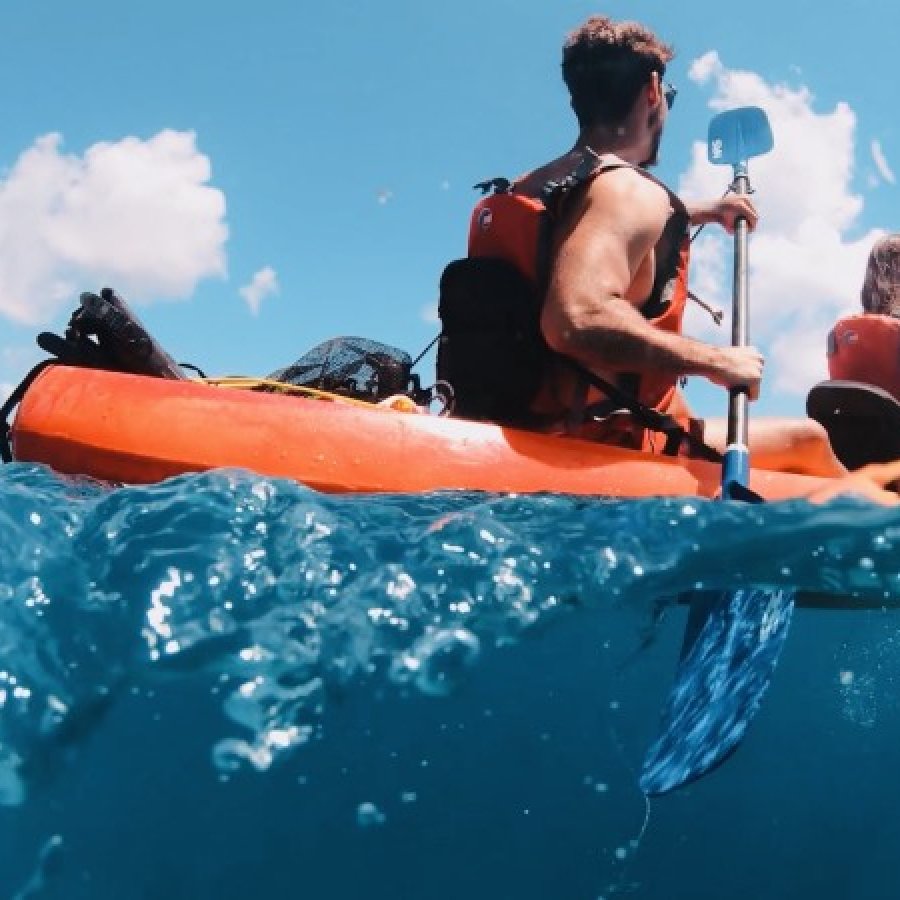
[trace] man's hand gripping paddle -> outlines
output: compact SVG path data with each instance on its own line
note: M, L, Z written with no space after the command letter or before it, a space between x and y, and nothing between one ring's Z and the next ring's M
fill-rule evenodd
M663 711L660 734L646 754L639 782L646 795L661 795L705 774L727 758L740 742L768 687L786 637L794 604L794 591L778 589L742 589L730 591L699 593L691 596L691 608L673 688ZM740 195L750 193L748 159L770 152L774 142L766 113L756 106L726 111L714 117L709 125L708 154L711 163L733 165L733 190ZM728 440L722 470L722 497L726 500L753 500L755 496L749 491L748 398L747 388L732 388L729 395ZM748 318L747 221L739 220L735 228L732 345L747 346Z

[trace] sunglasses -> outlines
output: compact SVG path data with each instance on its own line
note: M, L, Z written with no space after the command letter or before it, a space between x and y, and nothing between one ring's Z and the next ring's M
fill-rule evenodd
M674 104L675 99L677 95L677 88L670 83L660 79L663 95L668 109L671 110Z

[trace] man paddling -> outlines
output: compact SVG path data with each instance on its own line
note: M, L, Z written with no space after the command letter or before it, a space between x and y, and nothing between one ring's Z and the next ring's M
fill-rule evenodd
M682 318L687 295L688 226L717 223L731 233L740 217L753 229L758 215L749 199L731 194L715 202L687 205L645 170L655 164L666 119L676 90L663 79L673 51L644 26L594 15L571 34L564 44L562 70L580 130L572 149L511 183L499 178L483 186L495 190L476 207L470 231L469 261L504 259L526 278L535 298L535 323L544 352L529 339L527 322L508 322L528 305L528 288L492 270L493 288L486 287L485 273L442 279L443 359L439 353L439 374L462 385L463 415L469 393L475 413L530 426L654 452L695 453L698 439L721 451L726 439L725 420L702 421L692 417L677 384L682 375L700 375L725 388L747 386L751 399L757 398L763 370L763 355L754 347L718 347L683 336ZM750 450L756 466L825 475L846 471L833 455L824 429L812 420L754 419L750 432ZM487 351L479 354L472 340L471 310L502 301L506 291L509 316L495 316ZM690 438L661 435L641 409L669 416ZM459 285L465 279L471 300L458 301ZM468 360L476 356L481 369L474 378ZM504 402L524 407L507 417ZM453 313L459 303L470 305L466 316ZM509 384L528 385L517 393L505 388ZM454 332L453 319L464 323Z

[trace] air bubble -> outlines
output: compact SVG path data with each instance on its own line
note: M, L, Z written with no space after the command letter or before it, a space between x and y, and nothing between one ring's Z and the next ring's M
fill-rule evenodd
M378 827L383 825L386 821L386 815L380 811L378 807L372 802L363 802L357 807L356 816L356 820L358 825L363 828Z

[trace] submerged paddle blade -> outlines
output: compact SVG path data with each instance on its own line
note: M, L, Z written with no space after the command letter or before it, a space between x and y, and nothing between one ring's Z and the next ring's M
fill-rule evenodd
M734 165L745 163L748 159L768 153L774 146L772 131L766 113L760 107L748 106L726 111L715 116L710 122L708 132L708 158L711 163Z
M737 746L756 712L768 686L789 629L795 596L793 590L752 588L736 590L702 598L691 628L690 620L673 688L663 712L661 734L646 753L640 781L641 788L647 796L664 794L708 772L726 759Z

